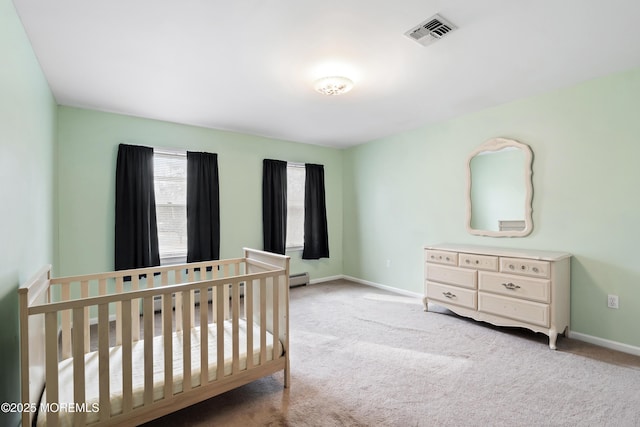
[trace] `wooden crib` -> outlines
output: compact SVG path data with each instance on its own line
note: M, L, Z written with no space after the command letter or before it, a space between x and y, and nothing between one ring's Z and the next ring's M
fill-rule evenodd
M19 288L21 355L21 393L23 405L22 426L28 426L35 422L39 425L136 425L188 406L278 371L284 370L284 386L289 387L289 257L245 248L242 258L139 269L61 278L51 278L49 265Z

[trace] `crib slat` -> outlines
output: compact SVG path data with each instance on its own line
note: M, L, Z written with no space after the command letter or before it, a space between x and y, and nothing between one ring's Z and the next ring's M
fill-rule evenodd
M191 290L190 292L190 296L192 303L191 307L190 308L190 320L192 325L195 325L195 290Z
M209 359L208 348L208 304L202 304L203 296L205 300L208 291L206 287L204 288L200 288L200 348L201 352L200 357L201 364L200 368L201 372L201 385L205 385L209 381L208 374ZM191 310L195 311L193 303L191 306Z
M143 312L144 334L144 375L145 373L143 400L145 406L153 403L153 341L154 329L153 322L154 318L153 301L153 297L151 296L143 298Z
M266 340L267 316L266 309L267 293L266 278L261 278L260 281L260 364L264 364L266 361Z
M183 308L182 304L183 298L183 292L179 292L175 294L175 310L176 332L183 331ZM178 284L182 283L182 276L180 270L174 270L174 283ZM189 330L188 328L185 330Z
M212 313L210 323L217 323L217 316L218 306L217 302L218 298L217 287L213 288L212 287L211 295L212 305L211 303Z
M123 395L123 413L127 413L131 411L133 406L132 399L132 377L133 373L132 366L132 320L131 316L124 316L121 326L122 328L122 361ZM131 313L132 307L131 300L122 300L122 311L125 313Z
M115 345L122 345L122 314L123 312L121 303L116 303L116 340ZM123 278L117 276L115 286L115 292L118 294L122 294L123 290ZM129 311L125 311L125 313L129 313Z
M160 275L160 282L161 286L167 286L168 284L168 275L166 271L162 271ZM165 323L167 323L163 321L161 325L162 329L162 330L161 334L164 335L165 329ZM171 300L173 300L173 297L171 297Z
M166 286L169 284L168 279L168 271L162 271L161 274L161 282L162 286Z
M232 373L236 374L239 370L239 361L240 357L239 352L239 323L240 309L239 303L240 297L240 284L237 280L232 283L232 338Z
M111 413L110 402L110 380L109 357L109 325L108 312L109 308L108 304L100 304L98 307L98 350L99 372L99 401L100 409L99 413L101 421L105 421L110 418Z
M229 305L230 297L230 286L229 284L225 284L224 286L223 284L224 294L224 298L226 303L224 305L224 319L226 320L230 319L230 309Z
M58 374L58 355L57 322L57 312L47 312L45 315L45 359L46 369L45 380L47 387L47 404L59 403ZM57 411L51 411L47 413L47 426L58 426L58 415Z
M183 319L180 319L184 322L183 339L183 391L186 392L192 388L191 369L191 327L189 309L182 311ZM178 299L184 302L186 307L192 307L192 304L189 292L180 292L176 294L176 309L178 308ZM176 323L179 320L178 315L176 310ZM181 298L177 298L179 294ZM184 293L184 297L181 295Z
M280 326L279 315L279 287L280 289L278 278L274 277L272 279L273 296L272 294L273 299L272 303L273 309L273 324L272 331L273 339L272 360L276 360L279 355L278 351L279 345L278 339L280 335L279 324Z
M251 369L254 365L253 336L253 325L254 327L253 317L254 291L253 280L251 283L245 282L244 296L245 300L244 302L247 333L247 369Z
M73 309L73 365L74 387L74 402L81 404L86 401L85 388L85 376L84 345L84 333L83 329L84 323L84 309L80 307ZM86 422L86 411L79 411L74 414L74 423L77 425L84 425Z
M217 317L216 321L217 339L217 368L216 379L221 380L224 375L224 309L223 305L228 305L228 299L224 300L224 288L228 285L220 285L216 287L217 297Z
M63 310L61 313L61 329L62 359L66 359L70 357L72 352L71 347L71 314L69 310ZM61 297L62 301L68 301L70 298L70 292L69 283L61 284Z
M224 296L226 303L224 306L224 318L225 320L230 319L229 301L230 297L230 288L229 290L230 285L223 285L224 287ZM230 270L230 265L228 264L224 264L224 277L226 278L231 277Z
M83 309L85 310L84 315L84 323L83 328L85 336L84 337L84 350L87 354L90 350L90 339L89 316L89 307L87 306ZM89 295L89 284L88 280L84 280L80 282L81 290L81 297L86 299Z
M140 341L140 299L132 299L132 341ZM139 290L139 276L134 274L131 278L131 290Z
M195 281L195 268L189 268L187 271L187 282L191 282ZM195 323L195 310L191 309L190 311L191 315L191 324L194 325ZM195 303L195 291L191 291L191 299L193 303L194 305Z
M166 293L162 295L163 303L163 309L162 313L163 317L164 356L164 399L169 399L173 394L173 351L172 328L172 293ZM184 382L187 379L183 379Z

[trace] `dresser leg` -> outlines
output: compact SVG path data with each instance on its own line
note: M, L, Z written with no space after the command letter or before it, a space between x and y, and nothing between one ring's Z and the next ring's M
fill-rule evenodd
M426 297L423 298L424 310L426 312L428 312L428 301Z
M554 329L550 329L549 332L549 345L550 349L555 350L556 350L556 343L558 334L556 330Z

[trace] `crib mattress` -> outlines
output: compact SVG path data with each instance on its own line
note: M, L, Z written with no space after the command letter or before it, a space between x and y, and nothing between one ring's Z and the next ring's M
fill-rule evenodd
M85 379L86 415L86 423L99 421L99 412L90 409L99 408L98 351L85 354ZM122 385L122 346L111 347L109 357L111 414L116 415L122 413L123 400ZM142 406L144 386L144 340L132 343L132 359L133 367L132 390L133 408ZM164 336L155 336L153 342L153 389L154 401L162 398L164 394ZM59 362L59 404L82 403L73 401L73 357ZM183 391L183 347L182 332L173 332L173 394ZM200 327L191 328L191 384L194 388L200 385ZM217 363L217 324L210 324L208 328L208 376L210 381L216 379ZM224 376L230 375L232 371L232 326L230 321L224 321ZM240 369L245 370L247 363L247 330L245 320L239 320L239 335ZM253 329L253 359L255 364L260 363L260 329L256 324ZM73 421L73 413L60 410L59 415L60 426L71 426ZM267 332L267 360L272 360L274 339L271 333ZM46 413L39 413L37 419L37 426L46 425ZM46 403L46 387L41 401Z

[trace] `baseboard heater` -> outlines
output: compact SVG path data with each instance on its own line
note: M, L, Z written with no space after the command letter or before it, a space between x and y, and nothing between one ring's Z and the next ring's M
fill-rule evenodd
M158 312L161 311L162 304L162 300L161 296L154 296L154 312ZM194 304L199 306L200 302L200 291L195 289L194 294ZM240 297L244 297L244 288L245 282L240 282ZM208 291L208 297L207 302L210 303L212 302L212 293ZM172 308L175 309L175 295L172 298ZM229 297L231 298L231 294Z
M309 284L309 275L306 271L305 273L290 275L290 281L289 288L293 287L304 286L308 284Z

